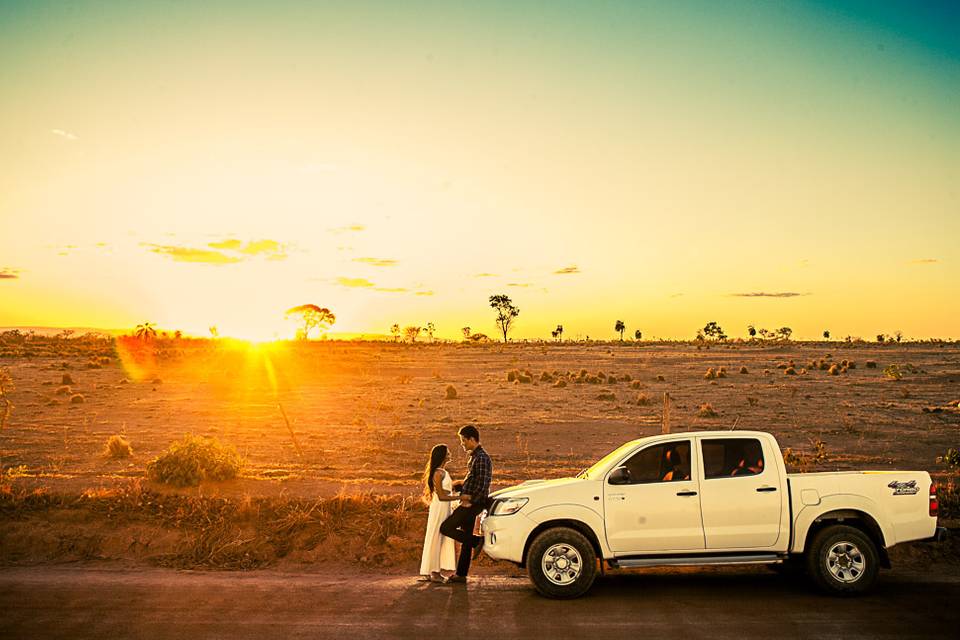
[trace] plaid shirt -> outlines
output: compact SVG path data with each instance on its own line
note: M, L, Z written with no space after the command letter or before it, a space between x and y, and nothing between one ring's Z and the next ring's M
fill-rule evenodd
M488 496L492 477L492 461L484 449L479 444L471 454L468 473L463 482L461 494L469 495L475 501Z

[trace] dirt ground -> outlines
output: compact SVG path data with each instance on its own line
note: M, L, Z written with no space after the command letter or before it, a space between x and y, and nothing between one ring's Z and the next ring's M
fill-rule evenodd
M203 340L201 344L146 353L123 350L107 364L91 365L86 355L0 358L17 387L9 396L15 406L8 426L0 435L2 462L19 484L72 492L144 476L145 464L186 433L214 436L236 447L247 463L239 480L200 486L202 494L326 496L342 490L416 495L430 446L443 442L453 447L452 473L459 476L467 458L457 446L456 429L467 422L477 424L495 465L495 487L530 479L574 474L626 440L659 432L664 392L672 396L671 421L674 430L746 428L772 431L784 446L809 455L804 470L901 468L927 470L943 477L949 470L935 459L960 443L960 412L923 412L960 399L960 344L848 345L838 344L718 345L701 349L689 344L624 345L540 344L483 345L360 343L278 344L264 347L218 346ZM102 454L108 437L122 433L133 446L133 458L113 461ZM851 360L855 366L836 376L810 365ZM579 371L617 377L617 382L578 383ZM508 382L509 370L531 373L531 382ZM892 380L882 372L891 363L901 366L902 380ZM705 380L707 368L725 368L725 378ZM72 378L68 395L61 389L64 374ZM709 404L717 415L701 416L702 404ZM783 367L792 362L797 375L787 375ZM817 441L822 443L820 460L813 459ZM71 402L71 394L82 394L83 401ZM291 422L292 437L279 406ZM457 398L446 397L452 385Z
M467 586L420 584L412 578L364 573L298 573L263 571L254 573L190 572L155 569L50 567L25 569L0 569L0 637L19 638L236 638L372 638L485 637L509 639L564 638L840 638L954 638L960 615L955 604L960 593L958 576L897 571L885 572L873 593L854 599L829 598L812 591L805 580L780 576L762 568L687 571L649 570L617 573L599 578L586 597L572 601L553 601L539 597L525 579L488 573L472 578Z

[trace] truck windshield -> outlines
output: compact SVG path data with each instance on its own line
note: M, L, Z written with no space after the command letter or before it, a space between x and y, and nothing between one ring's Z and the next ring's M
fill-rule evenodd
M613 460L620 457L635 446L636 442L628 442L607 454L593 465L577 474L577 478L596 479L596 475L601 469L605 467Z

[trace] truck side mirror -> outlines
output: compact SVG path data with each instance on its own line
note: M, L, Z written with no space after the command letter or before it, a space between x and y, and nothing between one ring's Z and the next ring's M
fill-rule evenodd
M631 483L631 475L629 469L622 465L611 472L608 478L608 483L612 485L623 485Z

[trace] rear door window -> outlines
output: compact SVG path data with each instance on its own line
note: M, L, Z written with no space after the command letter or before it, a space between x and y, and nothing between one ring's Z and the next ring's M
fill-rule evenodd
M761 442L755 438L702 439L702 448L705 479L752 476L761 474L765 467L765 462Z

